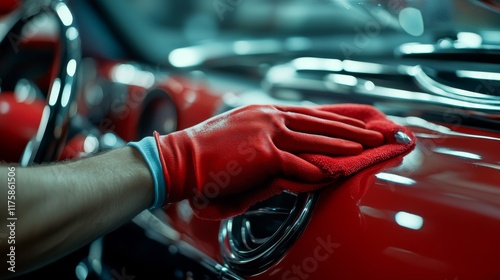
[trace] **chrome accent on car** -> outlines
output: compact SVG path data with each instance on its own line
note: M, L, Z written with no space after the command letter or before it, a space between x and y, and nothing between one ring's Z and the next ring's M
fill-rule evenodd
M500 105L496 96L487 97L483 94L471 92L443 85L433 80L421 70L420 66L412 67L405 67L388 71L386 65L381 65L380 75L386 75L390 73L396 78L404 77L413 79L416 85L429 92L388 87L379 85L377 81L358 76L359 72L355 73L348 71L326 71L322 68L313 70L311 66L300 67L296 60L289 63L274 66L269 70L263 83L264 87L271 96L284 99L281 92L294 91L300 92L303 98L328 98L330 103L332 99L362 99L366 102L372 102L383 101L404 103L408 102L452 108L478 111L469 114L479 114L483 117L500 114ZM308 70L300 70L306 68Z
M455 34L450 34L444 35L431 44L415 42L405 43L401 44L395 51L396 56L407 58L419 58L454 61L467 61L493 63L497 60L500 53L500 48L496 41L490 42L484 38L481 34L470 32L458 32Z
M238 216L222 221L219 234L219 240L221 252L225 265L231 270L243 276L252 276L263 272L282 258L306 227L309 221L313 207L318 197L318 193L307 193L295 194L284 192L283 193L252 206L248 211Z
M463 42L459 42L446 39L442 39L436 44L408 43L402 44L397 50L398 54L407 56L419 54L431 55L435 55L443 53L456 54L476 54L497 55L500 51L500 47L495 45L484 45L472 46L468 44L463 44ZM457 57L458 60L461 57Z
M69 119L76 114L76 110L72 105L78 93L76 87L78 70L81 57L79 33L74 21L74 17L64 1L60 0L46 0L44 1L25 1L19 9L10 15L6 22L6 33L0 35L0 64L12 54L18 51L17 46L11 41L23 34L24 27L39 16L49 14L55 18L59 27L59 37L61 42L59 63L56 76L47 95L47 104L44 109L36 137L29 142L22 156L20 163L24 166L32 164L56 160L60 154L67 135ZM5 72L11 69L1 69L0 77L4 76Z
M360 95L368 97L385 99L389 101L410 102L417 102L431 105L435 105L447 107L468 109L482 111L489 113L496 114L500 113L500 106L491 104L482 104L474 102L459 100L453 98L441 96L435 96L437 95L423 92L404 90L379 86L368 80L358 79L358 83L351 88L350 93L356 95ZM339 88L338 84L335 80L334 74L330 74L326 79L327 84L332 88Z
M422 66L418 65L412 69L412 75L419 86L430 93L467 102L495 105L500 105L500 97L491 95L474 92L466 90L445 85L433 79L427 74Z

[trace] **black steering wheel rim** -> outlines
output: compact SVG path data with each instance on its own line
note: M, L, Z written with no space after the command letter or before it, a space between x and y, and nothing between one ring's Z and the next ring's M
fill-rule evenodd
M0 65L5 65L4 63L17 49L12 39L20 37L24 26L37 16L47 13L55 17L59 26L59 57L56 77L51 82L47 96L47 100L36 135L27 145L20 160L20 165L27 166L36 163L55 161L59 158L66 141L70 118L76 114L76 108L73 104L78 93L77 86L77 72L81 57L79 33L76 27L74 18L69 8L63 0L36 0L34 1L26 1L4 21L7 31L0 35ZM4 77L6 69L0 69L0 77Z

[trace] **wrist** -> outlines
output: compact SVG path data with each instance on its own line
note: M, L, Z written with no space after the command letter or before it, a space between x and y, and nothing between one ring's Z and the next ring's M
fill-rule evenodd
M138 150L143 157L144 161L147 165L150 172L153 180L154 192L154 200L152 204L149 208L150 210L162 207L165 201L166 191L165 180L159 155L158 149L154 137L146 137L141 140L136 142L129 142L127 145L131 146Z

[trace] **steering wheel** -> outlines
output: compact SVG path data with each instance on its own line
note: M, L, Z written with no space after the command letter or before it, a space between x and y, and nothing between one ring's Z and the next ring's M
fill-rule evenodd
M14 65L17 51L17 44L23 37L27 24L37 17L46 14L56 19L59 28L58 32L59 42L48 92L46 96L46 102L36 134L27 144L20 161L21 166L27 166L32 164L53 161L58 159L66 142L70 119L76 114L77 76L76 76L81 57L79 33L75 25L74 18L66 3L62 0L36 0L32 1L24 1L22 5L3 19L4 31L0 31L0 77L5 77L10 70L4 65Z

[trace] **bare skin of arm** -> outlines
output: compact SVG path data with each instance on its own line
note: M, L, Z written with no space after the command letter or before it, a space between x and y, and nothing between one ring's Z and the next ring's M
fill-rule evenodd
M15 167L15 218L15 250L16 262L15 273L7 270L8 265L4 261L0 272L0 278L11 277L40 267L58 259L122 225L147 208L153 203L154 194L152 177L147 165L138 151L130 146L92 157L75 161L31 167ZM6 225L8 216L7 196L8 192L8 166L0 166L0 215L1 233L7 231ZM11 245L4 238L0 238L0 251L4 259Z

